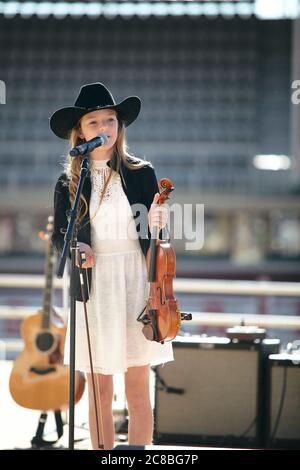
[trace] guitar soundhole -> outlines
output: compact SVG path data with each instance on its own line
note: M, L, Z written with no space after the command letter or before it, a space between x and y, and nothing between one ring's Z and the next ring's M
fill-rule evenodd
M36 339L36 344L37 348L41 351L46 351L50 350L53 345L54 341L54 338L52 334L50 333L42 333L38 335Z

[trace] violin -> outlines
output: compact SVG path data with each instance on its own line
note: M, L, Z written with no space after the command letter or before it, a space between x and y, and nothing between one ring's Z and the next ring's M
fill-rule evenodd
M176 275L176 254L169 240L159 240L158 227L154 226L151 232L151 237L150 246L146 258L146 262L148 274L148 280L150 284L150 291L147 303L137 320L143 323L143 334L148 340L162 343L173 340L179 332L182 320L191 320L192 316L190 313L180 312L177 301L174 297L173 292L173 280ZM170 179L164 177L159 183L162 190L158 199L157 203L162 204L167 200L174 187Z

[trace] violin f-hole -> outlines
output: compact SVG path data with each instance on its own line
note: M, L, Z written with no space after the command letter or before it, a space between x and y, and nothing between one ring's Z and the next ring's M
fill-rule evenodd
M158 292L159 290L160 299L160 303L161 305L165 305L165 300L163 299L162 290L160 286L158 286L157 289Z

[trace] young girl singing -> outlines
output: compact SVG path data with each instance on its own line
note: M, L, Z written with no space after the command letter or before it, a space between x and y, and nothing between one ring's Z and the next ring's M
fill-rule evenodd
M136 320L146 304L149 291L145 258L150 244L150 231L155 225L159 230L167 224L167 211L165 206L156 204L159 195L157 180L151 163L132 156L126 151L125 128L136 119L140 111L141 103L139 97L131 96L117 104L109 90L102 83L92 83L82 86L74 106L59 109L50 118L50 127L57 137L69 140L71 148L102 134L107 136L107 142L90 153L90 171L85 181L80 201L78 221L78 244L80 251L85 253L86 259L82 267L87 269L89 284L87 307L94 370L100 397L104 448L112 449L114 445L114 428L112 411L113 393L113 373L125 373L125 389L129 415L129 444L141 445L152 444L153 422L149 382L150 366L174 360L170 341L163 344L147 340L142 333L142 324ZM67 212L73 203L79 178L82 156L70 158L65 172L60 176L56 184L54 198L54 229L52 241L58 253L62 251L64 240L63 230L67 228ZM86 372L89 392L89 418L91 438L93 449L99 448L96 430L96 421L81 291L77 275L76 301L76 369ZM66 340L65 363L69 362L69 344ZM135 208L142 206L146 209L135 215Z

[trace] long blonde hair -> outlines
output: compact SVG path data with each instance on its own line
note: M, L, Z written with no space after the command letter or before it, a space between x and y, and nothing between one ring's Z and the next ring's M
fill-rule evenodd
M118 118L118 134L114 149L113 155L111 159L112 166L110 168L110 172L101 194L99 205L100 206L113 173L112 165L120 175L125 186L126 186L122 172L121 165L121 160L128 169L136 170L150 164L151 166L151 163L145 160L140 160L129 153L126 141L124 125ZM68 185L71 205L73 204L80 175L81 164L83 156L71 157L68 154L65 170L68 177ZM70 148L72 148L83 143L85 141L80 136L80 121L71 131L69 141ZM77 220L79 226L89 210L88 203L83 194L81 192Z

